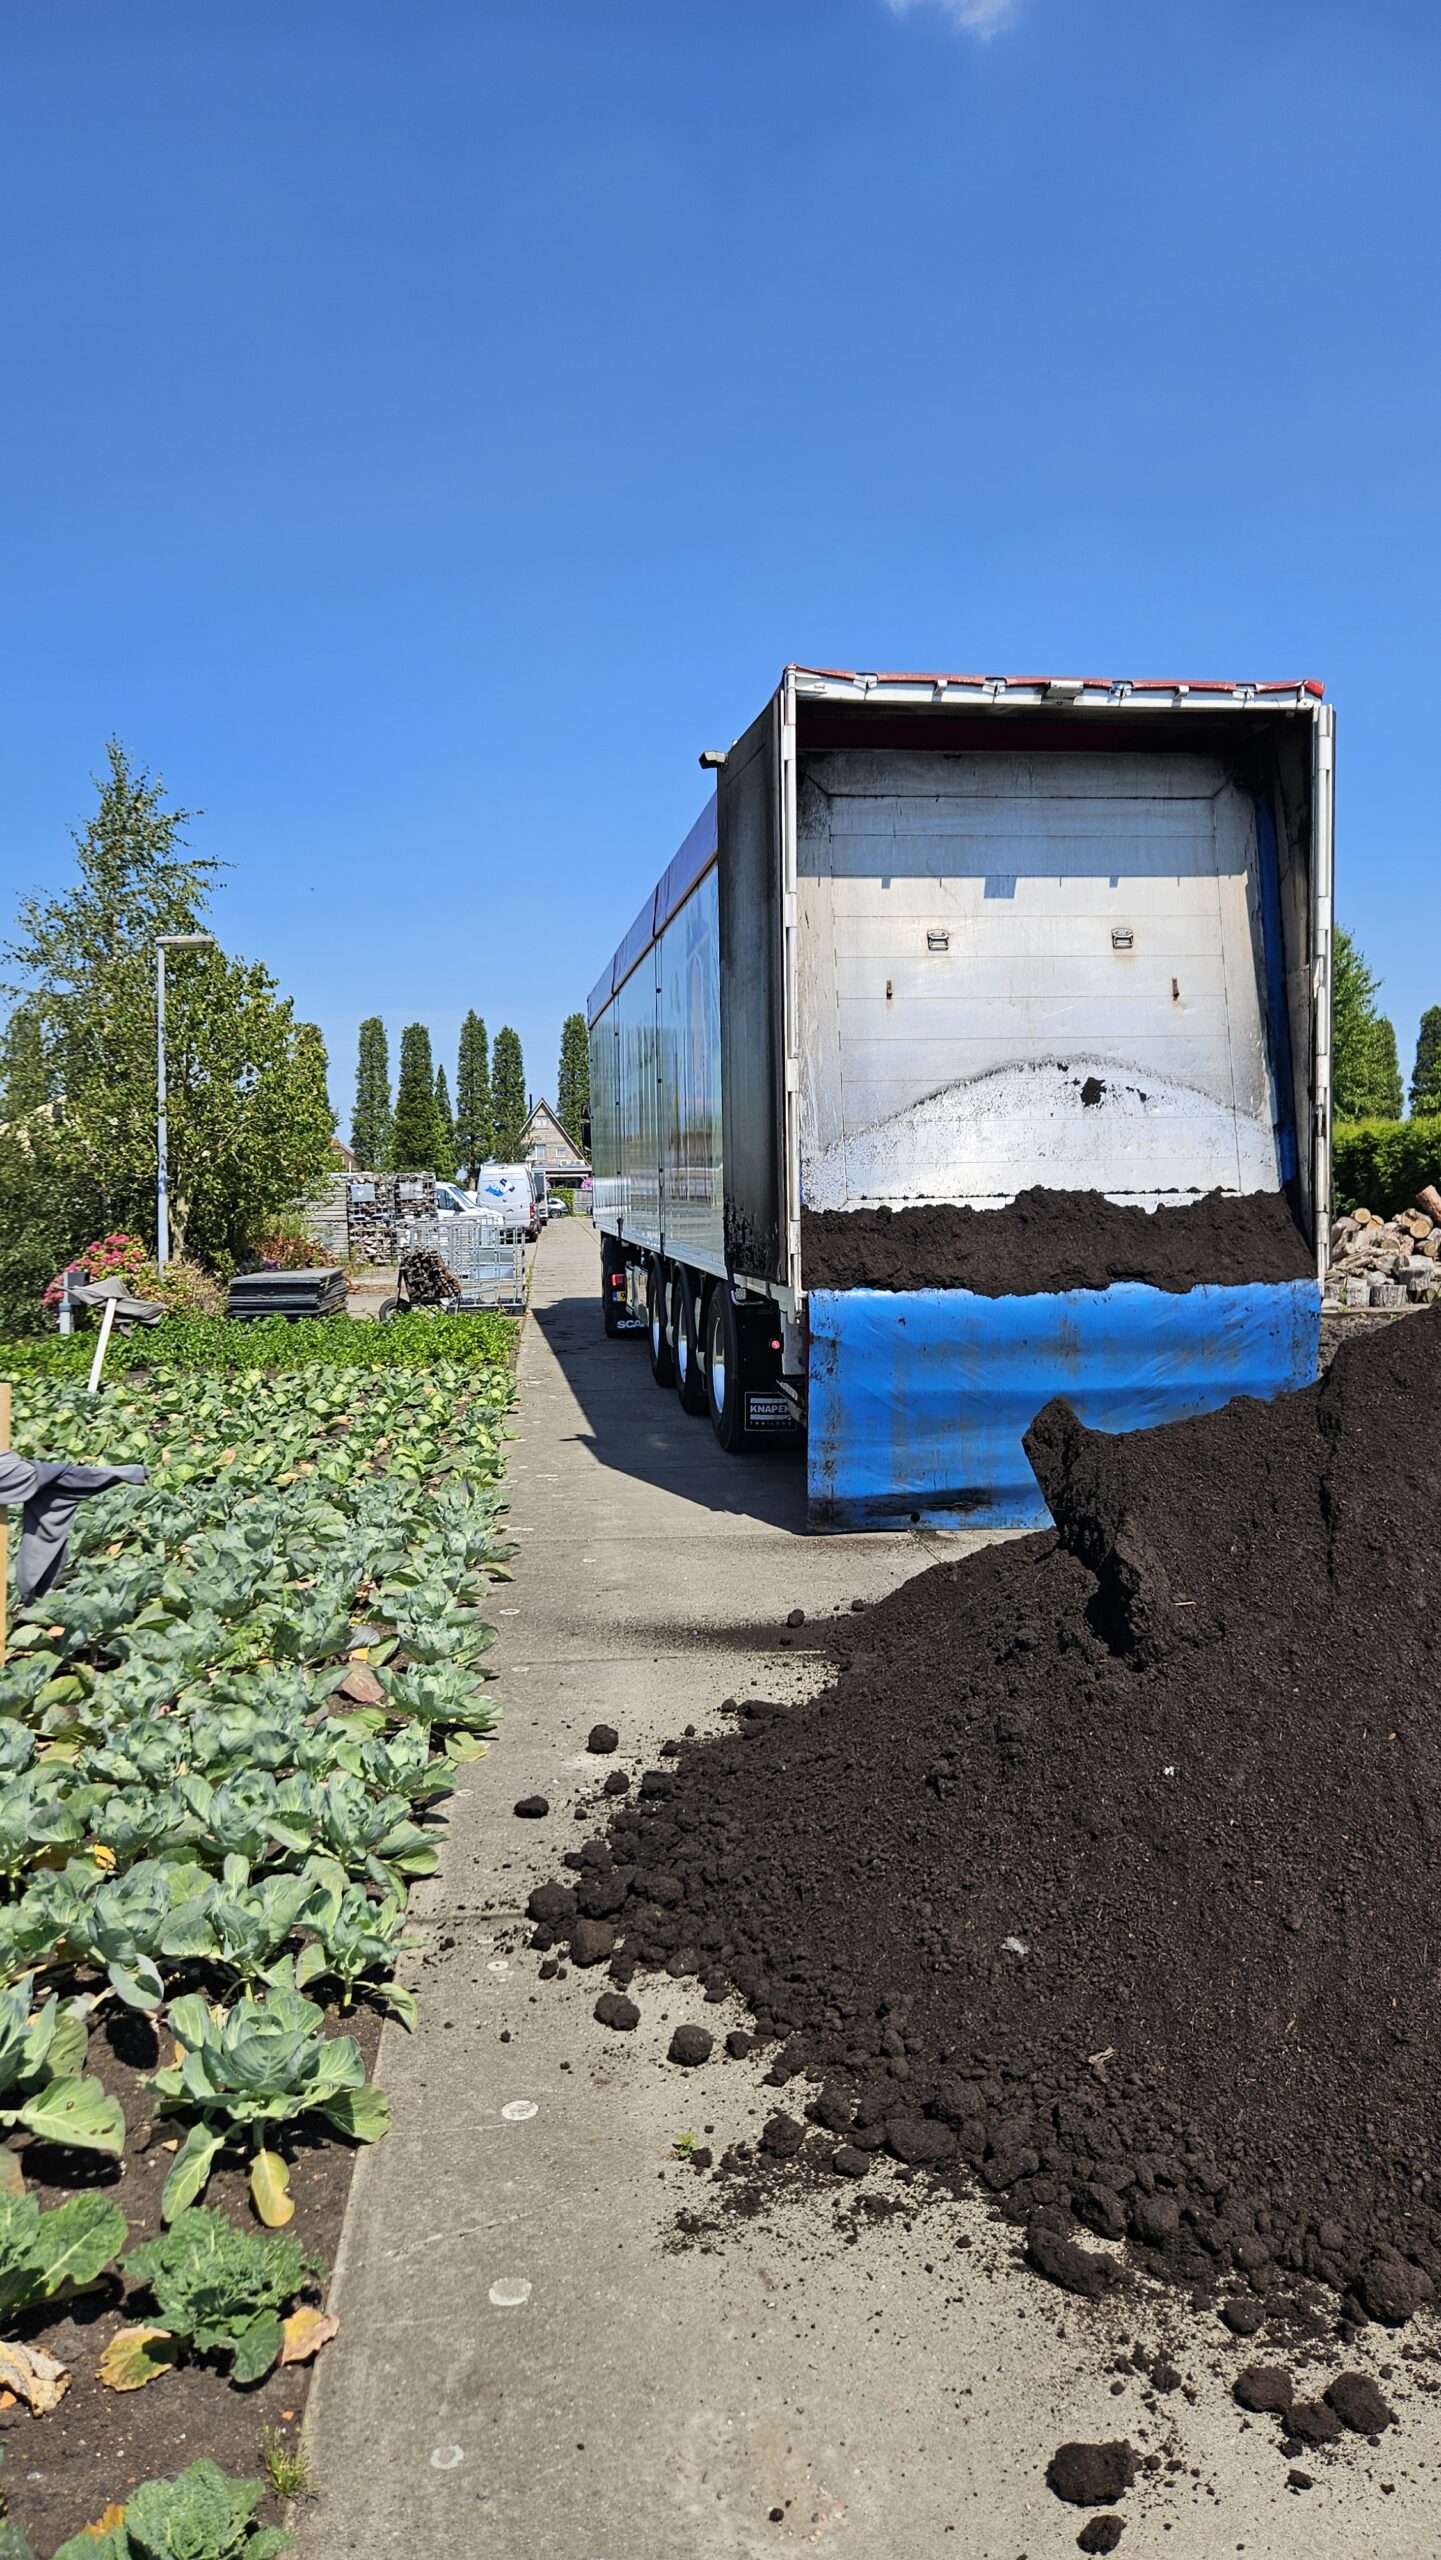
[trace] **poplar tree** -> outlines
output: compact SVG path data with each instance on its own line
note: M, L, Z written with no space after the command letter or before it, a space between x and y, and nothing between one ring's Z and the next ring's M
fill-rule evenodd
M316 1126L322 1126L332 1138L337 1117L328 1093L328 1054L319 1025L299 1021L294 1028L294 1051L297 1080L308 1119Z
M360 1024L355 1101L351 1132L351 1146L363 1171L371 1172L385 1169L390 1164L393 1122L390 1092L387 1037L381 1017L369 1017Z
M1404 1090L1394 1023L1387 1017L1380 1017L1375 1027L1374 1042L1374 1071L1376 1099L1372 1106L1375 1116L1398 1121L1403 1113Z
M488 1037L484 1020L472 1010L466 1013L460 1032L454 1123L458 1163L465 1169L469 1183L474 1186L480 1167L494 1153L494 1139Z
M438 1127L444 1158L444 1163L437 1163L436 1170L443 1173L447 1179L452 1178L456 1169L457 1155L446 1073L443 1063L436 1070L434 1094Z
M1376 1002L1381 983L1345 928L1337 926L1334 937L1332 997L1332 1073L1334 1109L1337 1119L1398 1118L1402 1108L1402 1087L1393 1025L1380 1014Z
M590 1107L588 1030L583 1012L574 1012L567 1016L562 1028L557 1085L557 1116L562 1126L578 1147L585 1148Z
M418 1023L406 1026L402 1031L392 1147L393 1167L398 1173L442 1169L441 1159L444 1151L436 1106L435 1082L428 1028Z
M1410 1110L1413 1116L1441 1116L1441 1006L1431 1006L1422 1013L1410 1090Z
M496 1153L501 1161L519 1161L526 1106L522 1048L519 1037L513 1028L506 1026L499 1031L495 1042L493 1084L492 1090Z

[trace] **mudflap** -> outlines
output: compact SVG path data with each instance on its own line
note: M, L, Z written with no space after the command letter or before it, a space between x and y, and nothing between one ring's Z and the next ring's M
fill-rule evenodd
M1088 1426L1119 1433L1217 1409L1238 1395L1266 1398L1313 1382L1319 1366L1320 1284L1308 1280L1169 1292L1134 1282L1091 1291L992 1298L960 1290L811 1292L809 1299L808 1490L810 1522L814 1527L1036 1529L1051 1518L1022 1446L1022 1435L1045 1402L1061 1395Z

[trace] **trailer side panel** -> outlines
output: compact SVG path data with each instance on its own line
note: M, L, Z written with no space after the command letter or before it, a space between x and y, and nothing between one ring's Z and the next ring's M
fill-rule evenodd
M724 1139L724 1248L729 1267L738 1274L775 1282L785 1278L783 1030L778 703L773 699L732 750L720 775L718 793L721 1080Z

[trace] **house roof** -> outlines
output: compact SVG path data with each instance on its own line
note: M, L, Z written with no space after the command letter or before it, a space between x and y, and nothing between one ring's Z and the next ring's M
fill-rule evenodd
M585 1155L584 1147L559 1118L558 1114L546 1100L540 1099L534 1105L523 1126L522 1138L529 1136L535 1125L543 1116L559 1133L584 1161Z

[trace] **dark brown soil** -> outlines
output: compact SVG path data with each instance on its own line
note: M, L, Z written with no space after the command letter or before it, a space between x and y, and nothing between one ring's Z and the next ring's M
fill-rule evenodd
M1374 2379L1362 2373L1349 2371L1339 2375L1323 2395L1347 2429L1371 2437L1376 2436L1395 2423L1395 2415Z
M1146 1210L1116 1205L1102 1195L1032 1188L999 1210L933 1204L904 1210L802 1211L802 1266L808 1288L902 1290L953 1287L992 1297L1106 1288L1116 1282L1135 1281L1178 1293L1200 1285L1284 1281L1313 1275L1314 1261L1283 1195L1205 1195L1183 1206Z
M115 2394L96 2379L97 2361L116 2329L143 2313L116 2278L76 2301L63 2319L32 2314L12 2321L8 2331L60 2358L74 2378L57 2412L37 2419L20 2407L2 2411L3 2485L10 2512L43 2556L94 2519L143 2479L170 2476L204 2454L238 2477L260 2477L259 2438L267 2425L288 2445L299 2436L311 2367L289 2367L256 2386L238 2390L212 2362L186 2363L136 2392ZM103 2192L126 2216L131 2249L158 2234L160 2194L183 2122L153 2121L140 2081L158 2060L153 2027L135 2011L114 2011L91 2035L88 2069L120 2098L130 2132L123 2164L30 2142L17 2144L27 2185L45 2207L77 2192ZM334 2138L311 2142L285 2140L296 2212L289 2229L305 2249L333 2266L355 2154ZM243 2163L224 2154L203 2199L256 2230ZM330 2024L358 2037L370 2077L381 2027L377 2013L363 2006ZM279 2522L281 2505L268 2496L258 2513L263 2521Z
M1137 2456L1128 2441L1116 2440L1101 2443L1067 2442L1056 2449L1047 2468L1047 2483L1057 2497L1071 2504L1094 2506L1110 2505L1130 2487L1138 2468Z
M664 1797L618 1807L605 1840L575 1854L588 1885L620 1884L618 1972L687 1963L738 1988L769 2041L789 2124L808 2116L835 2141L982 2186L1026 2236L1031 2262L1064 2284L1076 2260L1125 2275L1097 2238L1219 2301L1238 2335L1279 2320L1306 2281L1334 2287L1350 2317L1400 2323L1441 2284L1441 1918L1441 1721L1435 1713L1435 1630L1441 1610L1434 1510L1441 1309L1343 1348L1322 1383L1293 1396L1115 1439L1083 1430L1059 1404L1040 1415L1027 1443L1059 1528L931 1569L853 1622L851 1666L811 1705L743 1704L736 1732L681 1748Z

